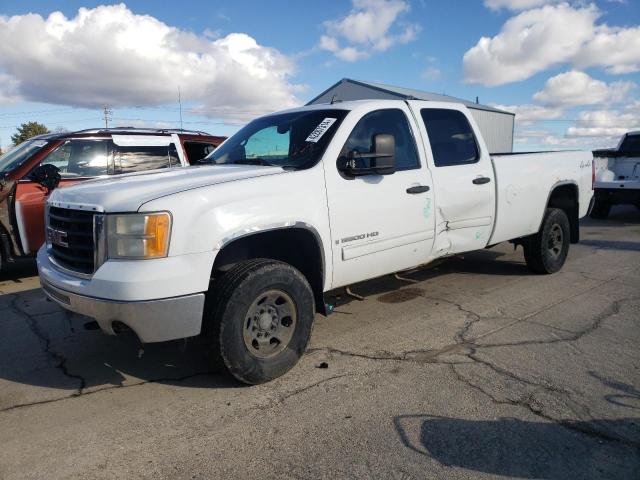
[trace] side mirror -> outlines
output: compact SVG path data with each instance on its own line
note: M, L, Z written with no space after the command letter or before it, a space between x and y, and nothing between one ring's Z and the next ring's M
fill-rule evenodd
M376 174L377 175L386 175L395 173L395 139L393 135L387 134L376 134L373 138L373 145L371 153L362 153L355 151L349 151L338 168L342 171L349 175L355 176ZM365 160L368 165L363 166L361 160Z
M61 177L59 168L51 164L43 164L45 165L40 165L33 170L31 172L28 176L29 179L39 184L50 191L56 188L59 184Z

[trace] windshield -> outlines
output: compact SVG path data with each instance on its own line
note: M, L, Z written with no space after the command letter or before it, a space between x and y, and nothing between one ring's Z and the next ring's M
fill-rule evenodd
M274 166L297 170L311 167L317 163L347 112L343 110L312 110L280 114L263 117L253 121L243 128L199 163L217 164L244 164Z
M35 140L29 140L25 141L1 156L0 157L0 174L5 174L19 167L34 154L48 144L47 140Z

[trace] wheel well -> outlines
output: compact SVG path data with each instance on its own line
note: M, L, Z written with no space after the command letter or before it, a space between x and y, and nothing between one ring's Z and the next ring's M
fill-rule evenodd
M555 187L550 196L547 205L548 208L558 208L564 211L569 219L570 229L570 237L571 243L579 243L579 216L578 187L574 184L564 184Z
M239 262L254 258L266 258L281 261L289 264L298 269L306 278L314 293L316 309L319 313L326 314L323 291L324 283L324 261L323 252L320 242L315 233L305 228L294 227L271 230L257 233L236 239L224 246L217 255L213 266L212 275L213 280Z

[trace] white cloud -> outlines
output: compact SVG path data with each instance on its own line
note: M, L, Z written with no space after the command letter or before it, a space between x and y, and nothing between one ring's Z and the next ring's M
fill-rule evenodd
M584 46L574 59L574 64L580 68L591 66L600 66L605 68L608 73L619 74L635 72L640 70L640 26L628 28L610 27L606 25L597 27L594 37Z
M430 81L438 80L442 75L442 73L440 69L436 67L432 66L428 66L423 70L421 74L421 78L425 80Z
M351 62L371 56L374 52L382 52L397 44L406 44L415 39L420 29L419 25L411 24L400 24L397 19L410 10L409 4L403 0L352 0L352 9L349 14L340 19L324 22L325 32L320 39L319 48L332 52L339 59Z
M628 131L640 129L640 111L597 110L595 111L584 111L579 113L575 126L568 128L566 133L566 137L619 137Z
M493 105L495 108L506 111L511 112L516 114L516 122L523 125L530 124L537 121L555 119L561 117L564 112L561 108L550 107L528 104L521 105Z
M20 96L18 92L19 82L13 77L9 75L4 74L0 72L0 105L15 103L20 100Z
M218 39L211 39L211 31L198 35L170 26L149 15L136 15L123 4L80 9L75 17L69 18L56 11L46 18L33 14L8 17L0 15L0 72L16 85L15 90L25 100L94 108L106 104L113 106L153 105L177 102L177 86L181 87L183 101L198 102L201 113L220 118L249 118L255 114L293 106L298 103L294 94L296 87L288 81L295 68L290 59L275 49L259 45L250 35L234 33Z
M533 98L536 102L555 107L570 107L620 102L625 99L629 92L637 86L634 82L622 81L608 83L593 78L583 72L574 70L554 76L546 81L544 89L534 94Z
M484 0L485 7L495 10L508 9L508 10L517 11L525 10L538 7L549 4L560 3L567 0Z
M481 37L476 45L465 53L463 61L466 82L494 86L526 79L539 72L560 64L572 64L579 68L594 66L604 67L609 73L626 73L640 70L640 27L622 28L595 24L602 12L593 4L574 8L566 2L525 11L509 19L495 37Z

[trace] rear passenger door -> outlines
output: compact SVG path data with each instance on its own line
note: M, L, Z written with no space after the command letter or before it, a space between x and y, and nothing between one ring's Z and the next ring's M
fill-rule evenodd
M441 255L482 249L486 246L490 237L495 219L495 182L494 173L488 150L482 138L475 134L478 130L473 120L464 107L444 103L409 101L418 119L422 135L428 148L427 153L434 184L436 207L437 207L435 253Z

